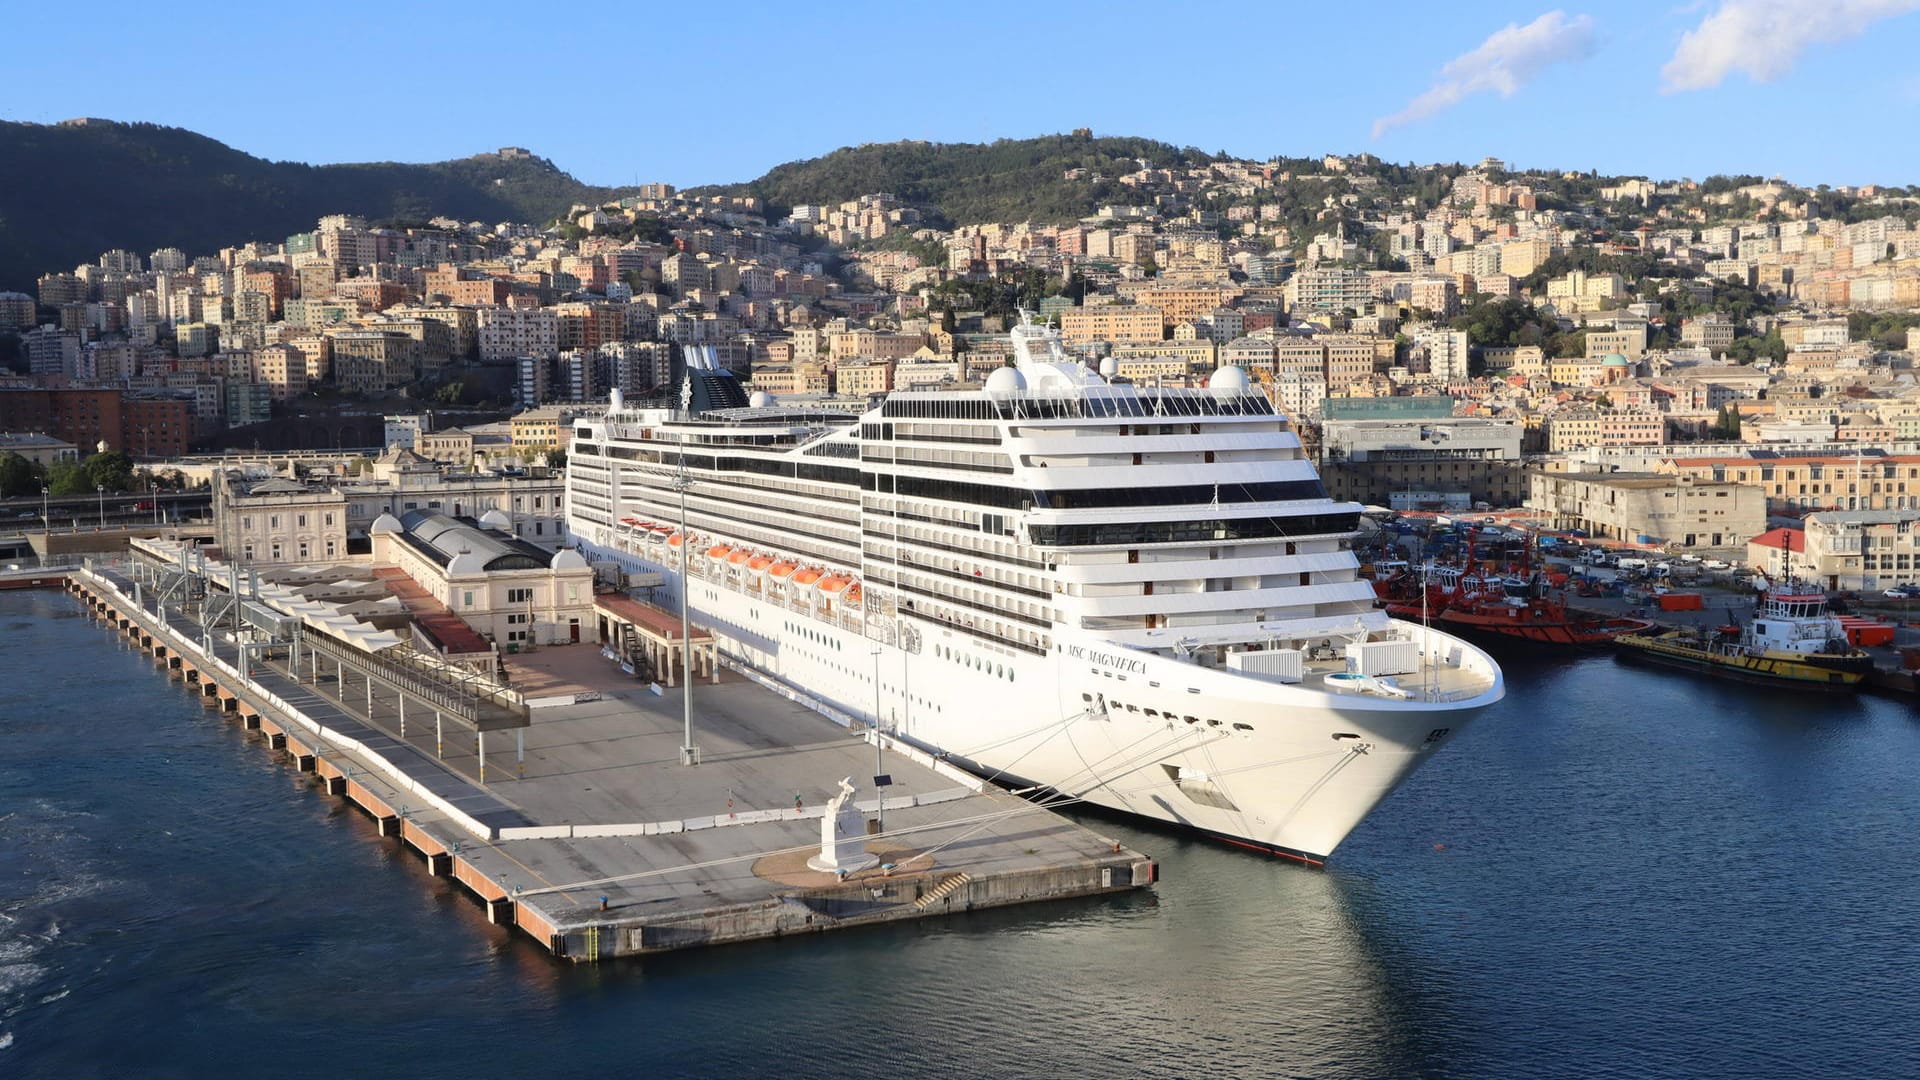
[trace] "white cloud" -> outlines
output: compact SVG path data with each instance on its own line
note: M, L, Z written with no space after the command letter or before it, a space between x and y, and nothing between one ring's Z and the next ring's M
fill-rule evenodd
M1594 51L1593 19L1584 14L1569 18L1562 10L1547 12L1525 26L1510 24L1492 35L1474 49L1451 60L1441 68L1436 83L1398 112L1375 121L1372 134L1376 139L1392 128L1430 118L1474 94L1492 90L1507 98L1552 65L1583 60Z
M1716 10L1683 36L1673 56L1662 69L1663 89L1667 93L1715 87L1734 71L1744 71L1754 82L1768 82L1788 74L1808 46L1856 37L1878 21L1920 9L1920 0L1722 0Z

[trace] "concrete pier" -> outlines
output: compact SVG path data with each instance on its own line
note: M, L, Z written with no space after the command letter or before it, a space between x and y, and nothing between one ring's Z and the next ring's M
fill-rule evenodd
M114 569L98 566L69 572L63 584L105 625L120 633L298 769L316 777L315 790L350 801L374 819L379 833L421 854L429 873L458 881L483 904L490 920L522 929L556 956L581 962L1143 888L1157 876L1152 860L912 749L883 743L877 761L871 733L858 734L729 670L693 686L698 766L680 764L681 688L658 694L622 675L591 646L545 648L514 660L513 684L535 706L531 725L511 733L464 727L365 682L254 649L204 629L177 609L136 602L134 583ZM853 873L824 874L806 865L820 851L822 817L842 778L851 778L876 866ZM892 781L876 801L875 773Z

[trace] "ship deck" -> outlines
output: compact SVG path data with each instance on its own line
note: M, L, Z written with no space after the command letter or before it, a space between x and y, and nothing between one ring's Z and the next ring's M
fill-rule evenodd
M1409 692L1408 701L1417 702L1440 703L1469 699L1487 691L1493 684L1490 678L1459 667L1444 664L1434 665L1428 664L1418 672L1387 677L1398 687ZM1348 671L1345 660L1323 660L1306 662L1303 681L1296 685L1306 688L1351 696L1387 699L1385 695L1370 693L1341 692L1326 677Z

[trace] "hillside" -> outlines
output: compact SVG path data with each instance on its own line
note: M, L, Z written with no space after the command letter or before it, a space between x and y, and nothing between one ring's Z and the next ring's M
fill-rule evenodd
M888 192L929 208L948 224L1030 220L1037 222L1065 221L1089 214L1103 204L1132 202L1132 190L1112 182L1112 177L1137 170L1137 158L1156 166L1205 164L1210 155L1143 138L1095 136L1079 133L977 144L949 144L914 141L869 144L840 149L821 157L780 165L753 182L700 189L712 193L759 196L780 212L799 204L835 203L875 192ZM1102 181L1064 180L1064 171L1080 166L1108 179Z
M375 219L419 220L438 215L481 221L547 221L575 202L596 202L618 193L582 184L543 159L489 154L433 164L370 163L320 166L260 159L188 130L153 125L92 121L51 126L0 121L0 288L31 292L39 274L68 268L116 247L145 253L171 245L196 255L255 239L277 239L312 227L320 215L351 212Z

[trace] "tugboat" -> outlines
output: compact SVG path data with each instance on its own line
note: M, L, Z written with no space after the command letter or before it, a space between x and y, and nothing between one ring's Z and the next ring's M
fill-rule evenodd
M1589 648L1610 645L1626 635L1644 634L1656 626L1651 621L1628 617L1587 617L1571 613L1563 601L1548 597L1538 581L1528 584L1526 595L1505 595L1485 592L1449 603L1435 618L1442 626L1454 631L1496 636L1504 639L1557 648Z
M1711 675L1773 685L1837 692L1854 692L1874 669L1871 655L1850 645L1840 621L1828 613L1825 594L1790 581L1769 586L1757 615L1744 629L1734 624L1706 630L1683 629L1657 634L1628 634L1617 638L1622 656L1699 671Z
M1570 611L1563 600L1550 597L1539 572L1506 578L1478 572L1470 554L1467 568L1428 566L1419 574L1405 572L1386 582L1375 583L1386 610L1396 617L1436 624L1456 632L1559 650L1604 647L1629 634L1642 634L1655 628L1655 623L1637 618L1583 616Z

